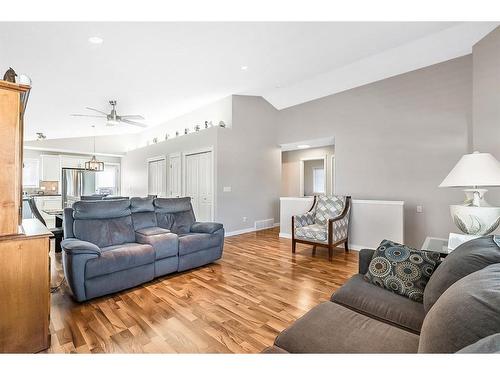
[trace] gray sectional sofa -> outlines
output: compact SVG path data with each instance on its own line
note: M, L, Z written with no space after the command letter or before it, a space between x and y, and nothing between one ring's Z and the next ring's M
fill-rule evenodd
M79 302L136 286L160 276L179 271L183 271L211 263L222 257L224 238L224 229L222 224L216 223L196 222L191 203L189 198L133 198L120 200L98 201L78 201L70 208L64 209L64 230L65 238L62 242L64 274L75 300Z
M445 258L432 275L424 291L424 302L419 303L369 283L363 279L372 258L373 250L361 250L359 257L359 274L354 275L350 280L332 295L331 300L318 305L277 336L273 347L268 348L263 352L270 353L466 353L500 352L500 249L493 236L486 236L464 243Z

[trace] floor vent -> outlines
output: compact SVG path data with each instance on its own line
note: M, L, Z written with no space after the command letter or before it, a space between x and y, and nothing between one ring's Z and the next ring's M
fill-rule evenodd
M263 220L255 221L255 230L261 230L271 228L274 226L274 219L267 219Z

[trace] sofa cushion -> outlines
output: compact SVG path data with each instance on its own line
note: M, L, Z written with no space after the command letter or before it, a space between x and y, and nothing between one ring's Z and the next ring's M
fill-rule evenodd
M417 250L395 242L384 239L376 250L370 263L368 271L365 275L365 279L375 285L411 299L418 302L422 302L424 290L431 275L438 264L441 255L437 252Z
M466 242L459 246L446 257L433 274L429 281L424 293L424 308L428 311L447 288L461 278L492 264L500 263L500 249L494 241L492 236L486 236Z
M223 224L214 222L196 222L190 227L190 232L195 233L208 233L210 234L222 229L223 229Z
M445 291L432 307L427 314L422 327L419 346L419 353L453 353L486 337L499 332L500 328L500 264L494 264L462 278L456 282Z
M179 237L179 254L180 256L211 248L215 247L220 246L223 239L222 231L219 231L212 234L198 233L192 233L181 235Z
M496 353L500 354L500 332L486 337L480 340L475 343L465 347L457 352L461 354L471 353L469 354L490 353Z
M339 289L332 295L331 301L337 303L368 316L416 333L419 333L425 316L425 312L422 303L416 302L367 282L361 274L357 274L352 277Z
M190 232L191 226L195 223L195 219L193 211L183 211L181 212L173 213L169 213L157 212L156 217L158 226L169 230L177 234L186 234Z
M136 229L136 234L139 234L145 236L151 236L159 234L163 234L172 233L167 229L162 228L154 226L152 227L148 227L137 230Z
M130 200L130 208L132 213L143 212L154 212L154 207L153 200L155 199L146 197L145 198L137 197L132 197Z
M166 232L159 232L155 234L151 234L147 235L136 232L136 240L138 243L151 245L155 251L155 258L156 260L178 255L178 245L179 243L177 235L166 230L161 228L157 228ZM149 233L155 233L152 229Z
M291 353L416 353L418 346L418 335L400 329L363 315L335 303L329 302L324 302L311 310L289 327L279 334L275 341L275 345Z
M135 234L132 222L131 215L117 218L95 219L75 219L73 225L74 236L81 240L90 242L102 248L103 247L112 246L135 241Z
M118 218L131 215L130 206L130 200L110 200L108 201L78 201L73 204L73 215L74 219L82 220L89 219L103 219Z
M129 243L101 248L101 256L89 260L86 265L85 275L87 279L90 278L128 269L155 262L155 252L152 246L147 244Z

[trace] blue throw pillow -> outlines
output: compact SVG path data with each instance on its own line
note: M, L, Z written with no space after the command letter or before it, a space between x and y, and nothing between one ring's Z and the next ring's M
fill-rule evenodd
M370 263L368 272L364 276L365 280L385 289L409 298L418 302L422 302L425 287L430 277L438 265L440 260L440 255L438 252L419 250L413 249L407 246L388 240L383 240L376 250Z

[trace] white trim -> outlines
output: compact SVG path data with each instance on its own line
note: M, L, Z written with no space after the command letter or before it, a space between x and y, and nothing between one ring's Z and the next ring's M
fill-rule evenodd
M370 204L390 205L404 205L405 202L403 201L395 201L375 200L363 200L353 199L352 201L353 203Z
M279 237L284 238L291 239L292 237L292 235L287 233L280 232L279 235Z
M252 228L247 228L234 231L228 232L225 233L225 237L229 237L238 235L247 233L254 232L256 231L254 227L250 227Z
M330 160L331 164L330 168L331 178L330 185L331 183L330 192L332 196L335 195L336 188L335 190L336 181L335 175L336 169L336 161L335 154L332 154Z
M180 169L181 176L180 177L180 181L181 185L179 194L182 195L183 189L183 175L182 177L183 171L183 167L182 163L183 163L182 153L180 152L175 152L167 155L166 163L167 165L167 186L166 184L167 192L167 197L169 197L174 198L171 193L172 192L171 187L171 180L172 172L171 159L174 158L179 157L179 160L181 164Z
M212 202L211 209L211 221L213 221L215 216L215 204L216 206L215 197L215 180L216 176L215 171L215 167L214 146L209 146L198 149L196 149L181 153L181 159L182 181L181 186L182 196L186 196L185 190L186 182L186 156L210 152L211 156L212 181L211 198Z
M27 146L23 146L24 149L30 150L41 151L54 152L67 154L82 155L90 155L90 156L94 155L98 156L115 157L122 158L126 156L126 154L116 154L92 152L78 151L66 149L55 148L43 147Z

